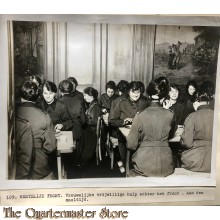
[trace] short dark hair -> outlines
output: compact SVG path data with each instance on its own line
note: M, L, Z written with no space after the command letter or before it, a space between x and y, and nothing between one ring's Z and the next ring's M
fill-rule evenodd
M141 93L144 93L145 89L145 86L143 82L141 81L137 81L140 85L140 89Z
M70 81L70 82L75 84L75 87L79 86L78 85L78 81L73 77L69 77L66 79Z
M29 80L27 81L25 81L21 86L19 90L19 93L20 97L27 101L29 101L36 102L39 95L38 91L38 87L37 87L36 83L33 82Z
M158 94L160 99L168 96L169 90L169 82L166 77L160 76L162 77L157 78L154 80L157 85L159 90L159 94Z
M186 91L188 95L188 90L189 86L193 86L195 89L195 94L198 90L198 85L196 81L192 80L191 80L187 82L186 87Z
M39 83L40 86L42 83L42 82L40 78L41 77L36 76L38 75L33 75L31 76L30 77L30 81L34 82L32 81L35 80Z
M114 81L108 81L106 84L106 88L105 86L106 92L108 88L113 89L115 92L116 90L116 85Z
M132 90L133 92L136 91L140 91L141 93L142 85L137 81L131 81L128 86L128 91Z
M43 85L43 87L46 87L48 91L50 91L56 93L57 93L57 87L53 82L49 81L45 81Z
M200 86L200 90L199 88L200 91L204 91L211 95L212 97L214 95L215 91L215 86L213 82L206 80L208 81L204 81Z
M90 96L94 96L93 97L96 101L98 96L98 91L95 89L91 87L88 87L84 89L83 92L88 95Z
M147 93L151 98L152 100L152 97L150 96L157 95L158 95L158 98L161 99L167 96L168 94L168 90L169 92L168 88L169 88L167 84L165 83L161 83L161 81L157 79L153 80L149 83L149 84L147 88Z
M128 81L123 80L119 80L121 81L117 84L117 90L123 93L126 93L128 91L128 87L129 85Z
M64 80L59 83L59 88L62 93L65 93L70 94L73 89L73 84L68 80Z
M211 100L212 100L212 96L211 93L210 93L207 91L203 90L199 90L197 94L196 101L201 102L205 101L208 102Z
M169 85L169 91L171 91L171 87L172 88L178 91L179 93L180 91L180 89L178 85L174 83L173 83Z
M169 85L169 82L167 78L163 76L159 77L156 79L159 84L160 85L164 85L162 86L166 85Z

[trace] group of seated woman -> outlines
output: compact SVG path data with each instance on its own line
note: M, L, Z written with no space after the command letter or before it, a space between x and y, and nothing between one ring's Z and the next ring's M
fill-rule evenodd
M17 160L17 168L18 166L16 177L18 179L24 179L28 178L33 179L54 179L54 171L56 171L56 143L55 134L64 131L73 131L73 137L76 142L76 150L74 153L74 164L77 166L82 165L86 165L93 155L96 143L95 131L96 129L97 118L101 115L101 109L99 106L97 98L98 96L98 91L91 87L85 88L83 93L76 90L78 84L75 78L71 77L58 83L61 96L58 98L58 90L56 85L50 81L45 81L42 85L40 78L36 76L31 76L29 80L24 82L21 86L19 92L20 99L19 103L16 107L16 119L29 123L32 130L32 137L27 133L24 135L19 135L20 124L16 122L16 134L17 132L16 142L19 149L19 153L17 157L24 159ZM26 138L32 139L33 145L31 153L27 154L25 143L23 140ZM27 165L25 161L27 157L31 157ZM42 158L38 157L37 152L40 152Z
M180 166L190 171L205 172L211 172L211 166L212 137L213 127L213 114L214 86L210 81L203 82L198 89L192 85L196 85L194 81L187 83L187 90L189 93L186 98L182 103L177 100L179 93L178 85L169 84L167 80L160 78L150 82L147 91L152 103L143 111L139 113L134 117L130 132L127 138L127 148L133 151L133 154L131 160L131 176L141 175L146 176L167 176L173 173L175 169L174 156L169 143L169 139L173 136L178 124L184 124L184 130L180 138L181 150L179 155L181 162ZM191 93L190 89L194 90Z
M148 97L144 96L145 88L143 83L139 81L133 81L129 82L122 80L116 85L114 81L107 82L106 87L106 92L100 96L100 101L98 101L98 91L91 87L84 88L83 93L76 90L78 83L74 77L70 77L60 82L58 87L52 81L46 81L42 84L40 78L36 76L31 76L30 79L22 84L19 93L22 102L17 106L16 115L19 120L29 123L32 129L33 145L33 152L28 155L33 158L27 163L25 159L18 160L17 179L55 179L51 167L55 166L51 159L56 157L52 154L56 150L55 134L63 130L73 131L73 137L76 141L76 150L74 153L74 165L83 167L88 166L94 155L97 142L96 131L97 121L99 116L103 116L105 124L103 128L104 138L104 144L107 132L118 138L119 144L119 151L122 162L125 163L126 147L134 151L132 158L132 169L134 173L146 176L166 176L171 174L174 170L173 154L169 146L168 140L174 133L178 125L184 125L185 127L181 142L184 150L182 153L182 167L191 170L205 172L210 172L211 161L211 153L208 155L209 150L211 150L211 141L213 117L213 111L210 106L214 96L214 88L210 82L204 82L199 91L197 84L193 81L187 84L188 95L182 96L180 101L180 91L178 86L174 84L169 84L168 80L163 76L149 83L147 90ZM21 149L19 158L25 158L25 143L21 141L21 134L17 132L16 142ZM118 130L119 127L123 127L132 124L131 129L127 140ZM57 96L58 89L60 90L60 97ZM20 129L20 126L16 126L16 131ZM203 111L193 112L200 109Z

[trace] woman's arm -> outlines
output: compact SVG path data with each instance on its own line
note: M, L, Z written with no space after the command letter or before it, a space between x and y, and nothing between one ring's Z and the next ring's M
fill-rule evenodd
M121 112L120 109L120 101L117 101L119 102L113 104L111 107L109 116L109 120L111 125L116 127L120 127L123 126L124 120L120 119Z
M51 120L49 116L50 115L46 115L45 119L46 123L46 129L44 135L44 140L45 140L43 144L43 150L46 152L44 153L49 153L53 152L56 148L56 141L53 125Z
M73 126L73 121L70 115L66 106L64 104L62 108L61 119L61 123L63 126L61 130L71 130Z
M193 147L194 130L194 128L195 128L193 115L191 115L193 114L189 115L186 119L184 123L184 130L182 135L181 136L180 142L184 147L189 148Z
M133 120L133 122L128 136L127 137L127 148L131 150L136 150L138 148L140 139L141 131L141 127L140 129L141 122L138 115L137 114Z
M91 109L90 108L89 114L87 118L87 124L92 125L96 125L97 123L98 118L101 114L101 109L99 105L98 106L98 102L96 105L95 103Z

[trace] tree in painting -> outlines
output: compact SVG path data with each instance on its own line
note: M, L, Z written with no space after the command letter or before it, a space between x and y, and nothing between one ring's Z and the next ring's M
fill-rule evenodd
M178 26L158 26L157 28L155 46L154 71L154 77L165 76L168 78L171 83L176 83L180 85L184 85L190 80L196 80L199 84L206 80L210 80L215 82L217 65L218 47L219 43L220 29L219 27L200 27Z

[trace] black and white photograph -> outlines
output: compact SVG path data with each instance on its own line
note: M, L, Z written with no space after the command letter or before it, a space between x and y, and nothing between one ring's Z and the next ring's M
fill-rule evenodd
M5 22L5 40L8 57L7 96L8 147L6 151L6 166L2 168L4 172L4 188L24 189L35 188L86 187L179 187L184 186L216 187L216 173L218 110L218 90L220 25L207 22L203 25L196 20L192 22L188 19L171 22L172 18L167 17L167 23L156 16L143 16L143 19L127 16L76 15L59 17L53 16L48 19L33 14L19 19L10 19Z

